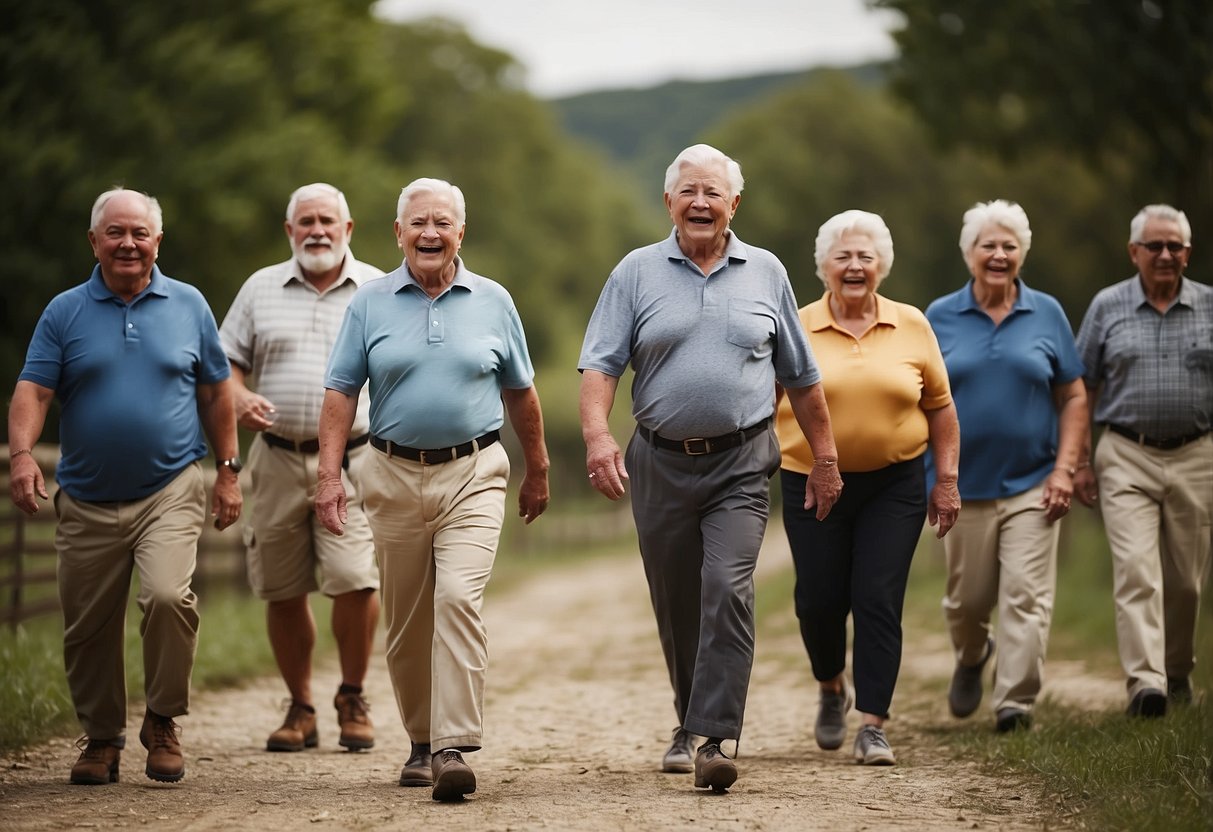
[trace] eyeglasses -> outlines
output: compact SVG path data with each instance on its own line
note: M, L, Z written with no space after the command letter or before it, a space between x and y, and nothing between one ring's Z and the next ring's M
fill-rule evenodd
M1178 254L1188 247L1188 244L1174 241L1163 241L1155 240L1153 241L1138 241L1133 244L1143 247L1153 254L1160 254L1165 247L1172 255Z

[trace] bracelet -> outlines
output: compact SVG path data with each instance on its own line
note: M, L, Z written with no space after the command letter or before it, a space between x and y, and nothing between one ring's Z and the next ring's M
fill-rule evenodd
M32 449L28 448L24 448L10 453L10 461L24 454L30 454L32 457Z
M1054 471L1061 471L1066 473L1072 477L1076 475L1078 468L1071 466L1067 466L1055 465Z

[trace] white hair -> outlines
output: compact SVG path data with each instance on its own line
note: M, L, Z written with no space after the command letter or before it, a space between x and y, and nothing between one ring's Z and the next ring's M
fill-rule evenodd
M449 196L454 209L456 222L461 227L466 224L466 205L464 195L458 187L444 180L432 178L418 178L411 182L402 189L398 202L396 212L396 220L401 220L408 203L416 196L423 193L429 193Z
M696 144L682 150L665 171L664 193L671 194L678 182L682 167L687 165L704 168L724 166L731 197L741 194L744 186L744 178L739 164L718 149L706 144Z
M1191 245L1191 228L1190 223L1184 212L1178 210L1168 204L1153 204L1143 207L1131 221L1129 243L1142 242L1141 238L1146 222L1153 219L1174 222L1178 224L1183 244Z
M151 221L153 235L159 235L163 230L163 219L161 207L157 200L145 193L116 186L99 195L93 204L90 217L90 230L96 232L103 212L107 204L116 196L126 193L137 194L146 201L149 217Z
M289 198L285 217L288 222L293 222L294 215L299 203L321 198L330 197L335 198L337 203L340 221L344 223L351 219L351 213L345 195L337 188L327 183L317 182L297 188Z
M990 224L1003 228L1015 237L1021 248L1020 264L1025 260L1031 245L1032 234L1026 212L1016 203L999 199L984 203L978 202L964 213L959 241L959 245L966 264L982 230Z
M828 286L824 268L824 264L831 249L848 233L862 234L870 238L878 259L877 286L890 274L894 258L893 243L891 233L883 219L879 215L865 211L853 209L838 214L827 220L819 229L815 244L815 259L819 278Z

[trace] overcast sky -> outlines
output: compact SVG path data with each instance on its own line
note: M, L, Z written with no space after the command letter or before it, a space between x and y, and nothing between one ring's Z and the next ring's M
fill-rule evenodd
M709 80L826 65L845 65L893 57L895 48L889 32L898 19L893 13L869 11L861 0L609 0L594 2L569 0L380 0L376 13L392 20L407 21L438 15L461 22L477 42L510 52L526 67L528 89L540 97L554 97L605 88L652 86L672 79Z

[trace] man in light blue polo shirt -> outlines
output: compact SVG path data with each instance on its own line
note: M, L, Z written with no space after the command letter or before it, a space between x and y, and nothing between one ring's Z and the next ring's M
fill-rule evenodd
M219 461L211 512L218 529L238 520L242 499L237 477L240 467L228 365L209 306L196 288L164 276L155 265L162 234L162 215L157 201L137 191L116 189L103 193L94 204L88 236L98 263L88 281L52 299L37 325L10 407L11 492L18 509L33 515L48 496L41 471L30 452L41 433L53 397L61 403L59 489L56 497L59 593L64 615L64 657L70 691L87 740L69 779L78 785L117 782L120 752L125 743L126 708L123 642L125 611L133 570L139 570L147 711L139 737L148 750L147 777L173 783L184 776L184 760L173 717L187 713L198 622L195 595L190 588L205 511L205 492L199 460L207 454L206 433Z
M350 303L330 359L319 432L320 445L316 513L329 530L340 535L347 518L346 493L340 482L340 464L362 387L369 382L371 445L376 451L363 467L364 502L379 560L390 675L412 750L398 779L401 786L431 786L434 800L455 801L476 790L476 776L461 755L481 748L483 735L482 703L488 656L481 606L500 536L510 462L499 440L506 411L522 446L527 468L519 493L519 514L529 523L548 507L548 464L541 411L521 322L508 292L498 283L470 272L457 255L466 229L463 192L443 180L419 179L404 188L398 202L395 230L405 263L392 273L362 285Z
M683 150L666 171L665 204L675 227L666 240L628 253L608 279L588 326L578 366L582 373L580 405L589 483L610 500L621 499L630 471L633 475L632 509L679 721L661 770L695 774L695 787L724 791L737 780L736 764L720 749L723 740L740 738L754 646L753 575L769 512L768 480L780 465L779 445L772 428L776 381L783 385L816 459L804 503L823 520L842 490L825 397L785 269L770 252L744 244L728 229L744 187L739 165L714 147L698 145ZM634 368L633 413L638 427L624 458L607 425L618 381L629 363ZM695 751L694 735L706 738Z

